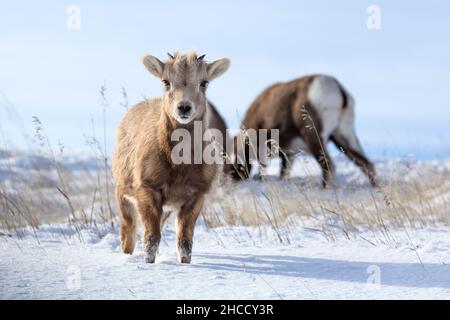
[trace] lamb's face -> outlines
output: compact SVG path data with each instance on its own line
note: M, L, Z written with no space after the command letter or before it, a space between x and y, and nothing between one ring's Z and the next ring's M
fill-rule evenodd
M206 98L205 94L209 81L223 74L229 67L229 59L222 59L209 64L204 61L204 56L198 57L193 51L185 55L177 54L173 56L169 54L169 60L164 63L152 56L145 56L143 60L145 66L151 73L160 78L164 87L165 91L163 98L164 102L163 104L164 112L178 123L185 125L190 123L195 120L200 120L206 111Z
M206 107L206 98L205 94L208 83L208 78L206 70L206 64L203 59L199 59L194 55L185 55L172 58L166 63L163 74L162 80L165 91L164 97L165 101L164 105L166 113L168 114L180 124L187 124L194 120L203 118Z

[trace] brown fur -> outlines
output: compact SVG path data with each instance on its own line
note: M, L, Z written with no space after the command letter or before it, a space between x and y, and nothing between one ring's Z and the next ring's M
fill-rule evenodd
M326 148L326 141L321 138L322 122L314 106L307 98L308 89L316 75L307 76L285 83L277 83L267 88L257 97L248 110L242 122L242 129L279 129L279 142L281 150L288 150L293 139L297 137L302 139L311 153L321 166L323 173L323 185L327 186L334 173L334 166ZM375 185L375 175L373 166L363 154L354 150L344 138L336 133L331 137L338 147L342 148L348 157L364 170L369 177L372 184ZM234 178L247 178L251 168L247 148L246 153L246 166L236 165L233 174ZM281 154L282 162L281 177L285 176L292 160L289 154ZM340 86L340 90L343 96L343 102L342 109L347 108L347 96L344 89Z
M116 198L121 215L121 229L122 249L124 253L132 254L135 244L136 222L136 210L140 217L144 228L143 243L146 262L154 262L161 237L161 223L163 212L163 205L179 205L177 243L181 262L190 263L193 236L195 223L201 210L205 194L209 191L217 171L217 165L195 164L174 164L171 157L171 151L176 142L171 142L171 134L177 127L190 131L194 143L193 121L186 124L178 123L174 116L178 102L188 99L193 106L193 119L203 122L203 131L210 127L206 111L209 107L203 90L199 86L202 81L212 79L224 70L209 72L214 63L208 64L197 58L195 52L184 55L178 55L164 64L152 56L144 58L144 63L149 71L163 80L170 79L170 84L163 97L146 100L133 107L122 120L117 131L116 148L113 159L113 175L116 181ZM131 202L132 197L136 202L136 206ZM217 124L217 115L214 118Z

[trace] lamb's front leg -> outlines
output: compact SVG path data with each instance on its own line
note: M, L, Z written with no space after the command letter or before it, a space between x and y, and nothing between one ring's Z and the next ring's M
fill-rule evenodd
M193 242L194 230L197 219L203 207L204 199L204 195L200 195L194 197L183 205L178 215L178 220L177 247L178 248L179 260L182 263L191 263L191 258Z
M148 263L154 263L158 249L161 237L161 227L162 205L162 196L159 192L147 187L140 187L136 194L137 205L144 229L143 240L142 239L145 262Z

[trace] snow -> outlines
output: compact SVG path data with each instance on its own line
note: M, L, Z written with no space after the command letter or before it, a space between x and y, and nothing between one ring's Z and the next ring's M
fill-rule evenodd
M340 239L330 243L316 232L304 227L298 229L290 244L281 244L276 241L276 236L270 228L232 227L208 229L201 222L196 230L192 265L178 264L175 246L175 231L172 223L165 228L159 255L155 264L145 264L139 242L133 256L120 254L120 239L117 230L86 228L77 234L70 225L44 226L37 230L25 229L21 235L4 233L0 241L0 299L392 299L450 299L450 231L448 227L439 227L417 230L407 236L399 230L395 238L400 239L395 245L374 245L363 239L371 238L369 234L362 234L360 239L352 240Z
M57 223L66 220L63 216L57 217L54 211L48 213L54 220L35 229L0 230L0 299L450 299L450 231L447 202L450 196L448 182L443 184L424 191L427 207L433 208L441 219L429 224L417 223L417 227L407 227L403 224L389 226L388 238L363 225L341 225L345 222L334 214L325 215L318 210L302 216L295 212L287 212L288 217L275 229L268 225L246 226L244 216L236 209L234 225L221 224L213 226L203 216L197 224L191 265L178 264L175 242L176 234L174 216L165 227L158 257L155 264L145 264L140 241L133 256L121 254L118 222L113 226L97 222L92 227ZM254 198L262 209L267 201L264 193L276 190L287 199L294 192L312 192L311 200L317 197L330 201L336 197L357 203L373 195L365 176L348 161L336 159L337 181L342 187L335 190L320 190L320 169L314 161L306 159L295 163L291 180L280 182L270 175L265 182L248 181L231 190L220 189L216 200L209 201L210 211L221 213L225 205L219 201L224 198L239 201L234 208L253 207ZM376 168L385 184L392 181L400 185L416 182L431 175L446 177L450 170L450 160L414 161L403 160L376 161ZM9 180L21 176L29 177L43 173L52 179L57 179L46 158L17 153L2 153L0 157L0 167L4 169L2 181L7 187ZM82 177L85 170L95 170L95 160L74 156L60 160L65 168L76 177ZM312 176L317 185L301 184L301 179ZM267 172L275 176L279 168L274 165ZM80 199L91 199L91 194L80 195ZM343 227L352 234L346 238ZM247 196L250 189L255 198Z

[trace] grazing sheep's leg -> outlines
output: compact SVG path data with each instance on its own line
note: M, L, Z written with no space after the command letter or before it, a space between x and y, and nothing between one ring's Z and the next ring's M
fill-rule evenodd
M121 225L121 248L123 253L128 254L132 254L134 250L135 246L136 236L136 216L134 204L129 201L124 195L122 188L118 187L116 189L116 201L117 201L120 213Z
M231 178L232 176L233 180L238 181L245 180L249 178L249 174L251 171L251 165L249 164L248 166L244 164L234 164L232 168L231 174Z
M250 162L251 161L246 161L245 165L241 167L241 174L243 175L244 179L249 179L251 177L252 165ZM257 172L256 174L258 174Z
M190 263L192 250L193 240L195 224L203 206L204 201L204 197L203 195L196 197L184 204L180 211L178 215L178 224L177 245L179 257L179 261L182 263Z
M238 164L238 167L240 171L239 173L240 173L241 178L246 179L250 178L252 169L252 165L250 161L250 147L246 144L244 153L243 158L241 155L240 161L242 161L242 163Z
M250 178L250 174L252 168L250 160L250 145L246 142L244 143L238 139L238 143L243 147L234 146L238 149L235 149L235 158L236 156L235 162L231 167L233 170L233 179L238 181L243 180Z
M353 148L346 138L342 135L335 132L331 138L337 147L367 175L372 186L376 187L378 184L376 175L375 170L373 165L367 158L362 151L361 147L357 148L360 150Z
M308 148L314 157L318 162L322 169L322 173L323 177L322 182L322 186L325 188L330 187L330 185L334 176L334 165L330 157L326 148L325 144L322 139L316 135L312 129L311 133L306 136L304 140Z
M289 178L292 166L292 163L294 158L292 155L283 153L280 153L281 160L281 164L280 179L287 179Z
M161 222L162 210L161 195L160 193L149 188L140 187L136 193L137 205L144 229L143 240L143 248L145 260L146 263L154 263L156 258L161 237Z

